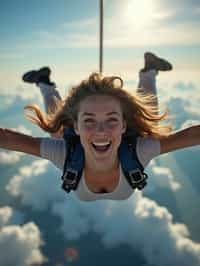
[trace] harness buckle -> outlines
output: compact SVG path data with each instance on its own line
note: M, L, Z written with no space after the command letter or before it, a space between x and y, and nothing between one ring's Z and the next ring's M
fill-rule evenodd
M70 192L70 190L75 188L78 175L78 171L76 171L70 168L68 168L65 172L62 177L63 182L62 187L65 191Z
M142 190L147 183L146 181L147 177L147 174L143 173L139 168L136 169L129 172L130 181L133 188L139 188L137 189Z

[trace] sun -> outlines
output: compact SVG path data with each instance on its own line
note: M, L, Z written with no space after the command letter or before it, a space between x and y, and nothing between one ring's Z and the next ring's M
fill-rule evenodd
M126 9L122 12L124 12L125 19L127 24L129 24L130 27L133 27L138 29L142 29L151 24L153 19L154 12L155 12L154 8L155 8L154 4L152 0L127 0L127 1L123 3L126 3L124 7Z

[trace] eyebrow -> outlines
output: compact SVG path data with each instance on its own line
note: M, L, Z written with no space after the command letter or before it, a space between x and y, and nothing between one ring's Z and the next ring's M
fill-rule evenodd
M110 112L105 114L108 116L112 115L116 115L120 116L120 114L118 112L114 111ZM93 113L85 112L80 115L82 116L95 116L95 114Z

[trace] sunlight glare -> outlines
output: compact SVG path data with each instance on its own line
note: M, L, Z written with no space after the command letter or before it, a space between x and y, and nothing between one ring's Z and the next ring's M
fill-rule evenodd
M125 11L124 11L126 23L130 25L130 27L133 27L138 29L142 29L150 24L151 24L155 10L154 9L153 1L151 0L129 0L126 5L125 7Z

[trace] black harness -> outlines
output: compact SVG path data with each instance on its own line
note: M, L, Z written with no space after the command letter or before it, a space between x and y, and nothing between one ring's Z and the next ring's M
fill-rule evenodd
M75 134L74 130L71 128L65 130L64 135L66 146L66 153L67 153L64 165L62 180L63 182L62 187L68 194L72 190L76 190L83 172L84 164L84 151L82 146L80 140L79 136ZM146 173L144 173L144 169L138 159L136 151L136 147L137 137L133 134L129 135L125 135L122 137L122 141L120 145L118 154L122 169L125 176L130 186L134 189L142 190L145 186L147 184L146 180L148 177Z

